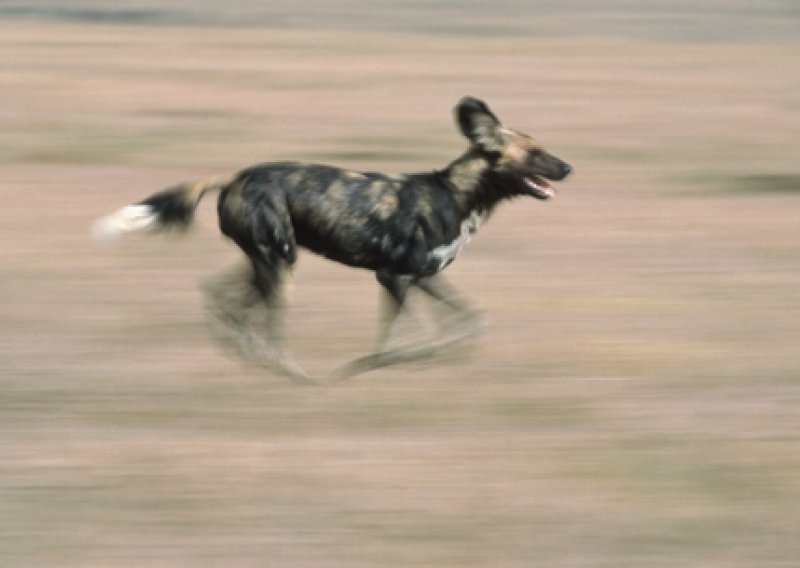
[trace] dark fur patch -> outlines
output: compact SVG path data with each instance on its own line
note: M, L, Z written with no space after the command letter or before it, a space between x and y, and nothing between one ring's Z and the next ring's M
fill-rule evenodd
M196 203L187 202L185 198L188 186L184 184L175 186L157 193L139 203L141 205L146 205L152 208L156 212L158 221L158 226L162 228L176 228L185 230L191 224L196 206Z

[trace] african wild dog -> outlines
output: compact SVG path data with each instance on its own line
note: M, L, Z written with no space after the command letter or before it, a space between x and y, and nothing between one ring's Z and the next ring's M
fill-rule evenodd
M220 326L250 357L299 382L309 378L279 347L280 288L282 272L296 262L299 246L346 265L373 270L387 294L383 333L378 351L346 365L338 375L342 377L401 362L424 357L474 331L477 319L446 284L440 274L455 258L500 201L522 195L549 200L556 191L547 180L562 180L572 171L569 165L548 153L529 136L503 126L483 101L465 96L455 108L456 123L470 144L466 152L441 171L398 176L356 172L325 165L285 162L258 164L228 177L173 187L122 209L97 223L96 230L104 235L190 225L197 204L207 191L220 190L218 205L220 230L243 250L249 261L247 273L226 278L207 288L210 311ZM413 347L387 350L384 343L411 286L416 286L443 306L453 316L439 338ZM250 318L256 305L268 306L266 333L262 336L253 331Z

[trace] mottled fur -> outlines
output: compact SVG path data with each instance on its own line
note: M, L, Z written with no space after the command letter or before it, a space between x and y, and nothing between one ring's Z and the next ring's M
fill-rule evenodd
M242 170L233 176L172 188L116 213L100 223L98 232L104 234L147 228L187 225L200 198L209 190L221 190L218 203L220 230L246 253L251 269L246 277L238 276L237 285L229 278L208 287L211 311L224 333L233 338L251 358L258 359L281 373L301 381L307 376L278 349L281 275L296 262L298 246L347 265L372 270L388 294L385 327L378 352L353 362L341 370L340 376L347 376L371 369L425 356L469 333L475 326L474 316L443 282L439 273L448 266L500 201L524 194L546 200L555 192L546 179L561 180L571 171L569 165L549 154L529 136L504 127L482 101L466 96L455 108L457 126L471 143L466 152L441 171L396 176L372 172L355 172L326 165L291 162L264 163ZM421 342L419 346L386 352L382 345L410 287L414 285L452 312L456 319L438 340ZM251 330L252 311L256 305L269 307L265 339Z

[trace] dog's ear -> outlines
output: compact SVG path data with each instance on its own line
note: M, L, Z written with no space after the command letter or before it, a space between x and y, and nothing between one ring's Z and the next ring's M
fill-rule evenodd
M500 122L484 102L475 98L467 96L462 99L455 108L455 118L463 135L469 139L475 145L488 152L500 152L505 144L505 139L502 133Z

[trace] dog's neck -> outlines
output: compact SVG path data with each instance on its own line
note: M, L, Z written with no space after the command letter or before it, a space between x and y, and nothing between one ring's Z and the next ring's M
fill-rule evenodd
M453 190L456 197L466 211L480 211L490 213L499 202L510 197L502 188L491 182L490 176L494 163L492 157L472 147L464 154L451 163L448 167L438 173Z

